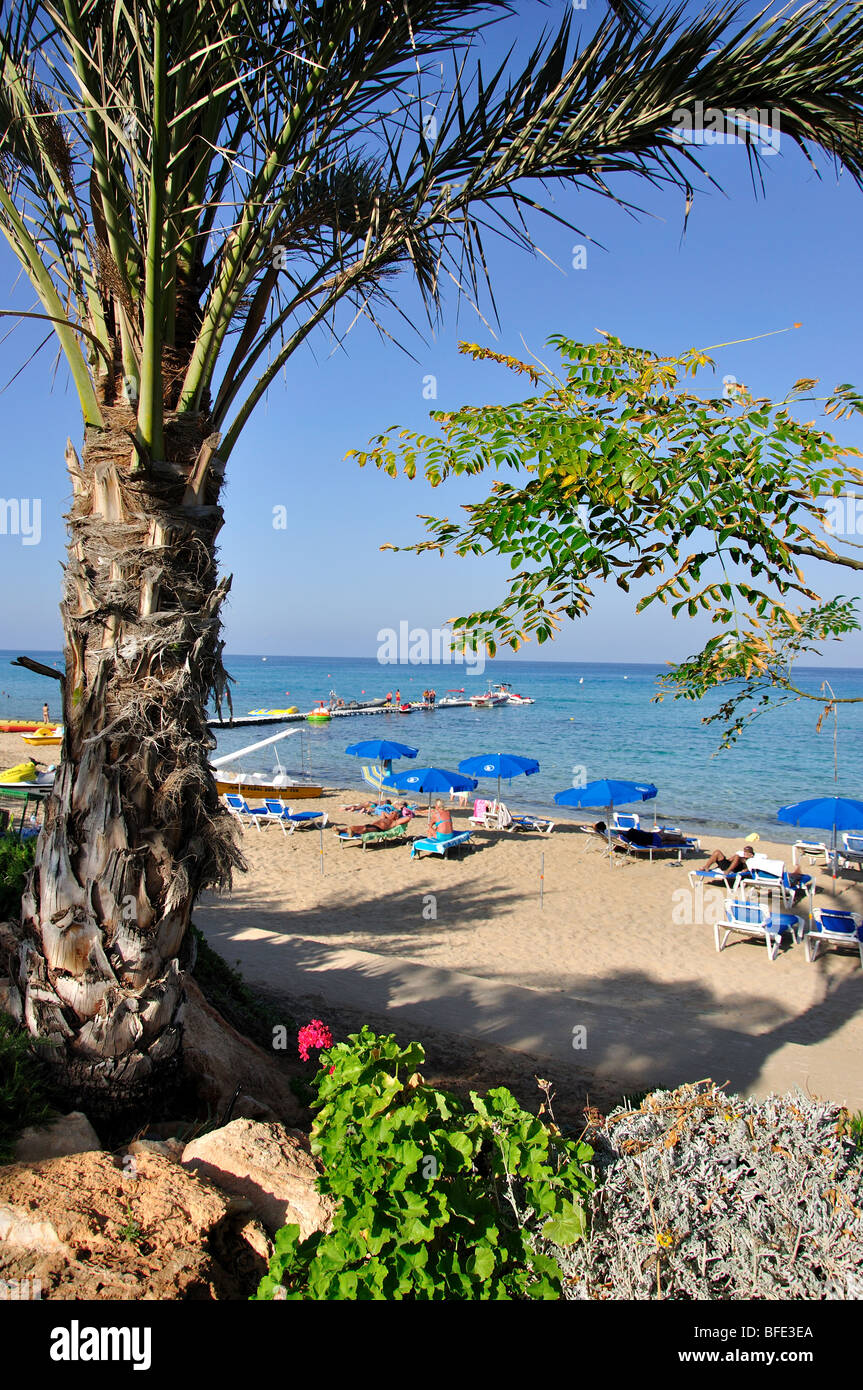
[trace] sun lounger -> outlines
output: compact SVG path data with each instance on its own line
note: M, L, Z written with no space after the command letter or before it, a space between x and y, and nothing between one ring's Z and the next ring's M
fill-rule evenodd
M803 933L807 959L811 963L816 959L821 946L838 946L856 947L859 953L861 966L863 969L863 918L858 914L845 910L822 909L814 913L815 924Z
M469 824L479 829L507 831L511 832L515 827L514 819L505 805L494 800L490 802L477 800L474 805L474 813L469 819Z
M292 833L297 829L325 827L328 823L328 816L326 812L307 811L303 812L292 812L290 806L277 799L266 798L264 803L272 818L280 824L285 834Z
M439 839L428 837L415 839L412 844L411 851L411 860L421 853L431 853L447 857L450 851L454 849L460 853L463 848L471 844L473 832L468 831L464 832L457 832Z
M732 932L764 940L769 960L774 961L777 957L783 937L794 933L799 926L799 918L793 913L772 913L764 904L738 899L727 899L725 903L726 919L713 926L717 952L723 951Z
M627 830L640 828L640 816L636 813L620 813L615 811L613 814L612 830Z
M245 799L238 794L226 793L224 798L229 811L245 829L245 822L244 818L248 818L248 823L255 825L260 832L261 823L268 823L280 819L266 808L251 808Z
M792 881L782 860L756 855L749 860L747 877L742 886L744 895L753 892L757 894L766 892L775 895L781 909L786 910L793 907L798 892L806 893L809 897L811 906L814 889L814 878L810 875L803 875Z
M552 833L555 823L544 818L530 815L512 816L511 830L535 830L539 833L548 835Z
M695 837L682 837L679 842L666 842L658 831L652 833L651 843L634 843L619 834L612 834L611 841L613 849L625 853L629 856L647 855L652 863L655 854L676 854L678 863L682 862L684 853L701 852L700 842Z
M798 866L800 857L804 855L810 864L821 861L825 864L830 864L830 852L827 845L823 842L819 842L803 840L797 840L792 847L792 864L795 870Z
M859 869L863 867L863 835L847 833L842 834L843 849L837 853L842 867Z
M367 831L359 835L351 835L346 831L339 831L338 836L340 844L361 844L364 851L369 844L385 841L401 841L407 836L407 824L403 825L395 825L386 830Z

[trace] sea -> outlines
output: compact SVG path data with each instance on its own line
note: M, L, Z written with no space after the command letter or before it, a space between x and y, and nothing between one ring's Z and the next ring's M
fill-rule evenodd
M482 694L489 680L507 682L535 704L484 709L454 708L336 718L324 725L286 725L298 733L246 756L237 766L246 771L308 771L325 786L362 785L359 760L344 753L347 745L374 738L393 739L419 749L411 765L457 770L459 760L479 754L506 752L538 760L540 772L503 785L504 799L511 808L582 820L590 813L554 806L554 793L601 777L653 782L659 793L641 812L692 831L731 836L752 832L790 844L803 832L776 820L778 807L807 798L835 794L863 799L863 703L839 706L838 735L832 713L817 730L820 705L800 699L756 718L730 750L720 751L720 726L702 722L722 702L718 692L700 701L666 699L656 704L661 664L583 663L495 659L480 676L461 665L380 664L376 658L229 655L224 661L231 677L234 714L295 705L305 711L334 692L345 701L378 698L399 689L403 700L420 700L425 689L434 687L438 700L451 690ZM18 652L0 652L0 718L39 718L46 699L53 717L59 717L58 688L50 679L9 664ZM798 686L816 695L827 680L837 698L863 697L863 670L854 668L797 668ZM261 740L281 729L274 726L218 730L215 757ZM28 652L35 659L62 670L61 652ZM496 781L481 782L477 795L496 793ZM834 767L834 743L838 754L838 779ZM394 770L409 768L405 759Z

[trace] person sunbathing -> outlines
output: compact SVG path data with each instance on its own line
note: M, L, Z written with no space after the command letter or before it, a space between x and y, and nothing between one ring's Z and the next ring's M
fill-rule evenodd
M658 848L666 846L673 847L685 847L689 842L686 837L677 832L658 829L653 831L648 831L636 827L617 832L619 838L636 847L643 847Z
M444 808L442 801L439 798L430 814L429 819L429 832L438 839L442 839L454 834L452 818L448 809Z
M714 868L726 875L733 875L748 871L748 861L755 855L752 846L747 845L733 854L730 858L721 850L714 850L703 868L704 873Z
M362 825L348 827L348 833L352 836L358 836L366 833L389 830L397 825L406 825L411 818L411 813L406 815L399 809L394 809L383 814L375 820L366 823Z

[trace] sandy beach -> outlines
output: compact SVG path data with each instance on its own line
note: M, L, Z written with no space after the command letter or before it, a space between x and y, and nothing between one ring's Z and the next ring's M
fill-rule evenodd
M474 848L461 858L410 858L409 845L341 846L333 828L284 836L277 826L245 830L242 844L250 868L226 897L205 896L195 915L212 944L256 986L283 998L310 997L348 1008L356 1019L372 1014L400 1033L455 1035L525 1055L546 1067L558 1085L605 1096L710 1077L748 1095L799 1087L860 1109L863 1105L863 974L857 952L827 951L810 965L801 944L786 945L772 963L762 943L734 935L720 955L715 948L712 923L722 912L725 890L691 891L687 871L704 861L611 862L572 822L558 822L552 836L477 831ZM804 864L816 877L816 906L863 907L863 875L847 872L834 886L824 871ZM337 827L362 819L340 807L364 796L339 790L320 801ZM758 849L791 862L790 847L760 842ZM703 836L704 858L716 846L734 850L738 844ZM540 874L544 856L544 894L540 905ZM456 830L469 812L455 811Z
M801 944L786 945L772 963L762 943L734 935L721 955L715 949L712 923L722 912L724 889L691 892L687 871L703 860L613 861L571 821L558 821L552 835L477 831L472 849L459 858L410 858L409 844L340 845L335 829L363 818L343 806L366 799L365 791L346 789L296 804L301 809L326 808L331 823L323 833L301 830L286 838L276 825L244 831L242 845L249 867L226 896L204 895L194 916L212 944L256 988L299 1009L327 1009L353 1028L364 1020L434 1044L445 1058L447 1039L458 1043L463 1057L485 1049L502 1073L544 1069L564 1093L610 1100L624 1093L710 1077L746 1094L800 1088L863 1109L863 974L856 951L825 951L810 965ZM863 910L863 874L848 871L834 884L821 868L803 865L816 876L816 904ZM24 760L29 751L18 735L0 735L2 766ZM791 861L790 846L760 841L758 850ZM731 852L740 843L702 836L705 857L717 845ZM455 829L466 828L468 810L454 809Z

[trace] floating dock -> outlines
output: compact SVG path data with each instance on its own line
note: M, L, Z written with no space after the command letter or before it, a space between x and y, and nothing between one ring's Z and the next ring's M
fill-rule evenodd
M244 715L226 719L212 718L207 721L209 728L222 728L251 727L284 724L306 721L308 714L315 711L310 712L271 716ZM400 713L396 706L369 708L338 708L328 711L332 719L351 716L394 715ZM432 712L441 709L463 708L470 707L470 699L446 704L436 704L428 708L419 703L411 703L411 711Z

